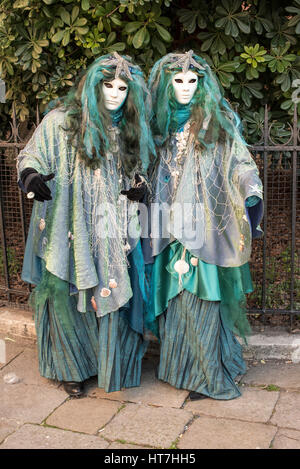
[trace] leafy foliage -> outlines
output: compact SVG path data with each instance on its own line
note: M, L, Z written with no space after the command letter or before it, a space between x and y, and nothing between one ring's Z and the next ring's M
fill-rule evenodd
M264 114L264 104L268 103L274 123L273 129L282 130L293 112L294 103L291 96L295 93L294 81L300 78L300 0L289 0L285 3L279 0L153 0L107 0L100 2L96 0L2 0L0 7L0 76L5 80L7 89L6 102L0 106L1 119L0 130L7 128L13 105L22 121L34 115L37 101L42 112L51 99L66 93L80 71L85 68L98 56L115 51L133 56L147 74L154 62L170 51L192 49L204 57L217 75L227 97L242 117L246 135L250 143L255 143L259 137L260 126L256 125Z

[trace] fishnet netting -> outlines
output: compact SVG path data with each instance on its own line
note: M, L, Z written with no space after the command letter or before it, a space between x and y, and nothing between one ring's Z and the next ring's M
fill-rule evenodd
M227 158L231 148L226 147L217 143L210 151L197 149L196 148L189 120L184 127L183 131L172 136L170 144L160 153L160 167L158 171L154 172L152 180L157 189L154 193L152 201L161 204L166 202L172 207L179 203L179 210L188 211L184 204L193 204L194 208L187 213L191 218L190 222L192 226L199 228L207 233L215 231L221 236L234 216L232 200L233 188L229 187L228 166ZM235 202L241 203L237 199Z
M127 254L133 246L129 236L138 238L140 233L137 212L137 204L128 200L126 196L120 194L121 190L130 188L134 183L125 174L121 164L120 155L120 136L118 127L109 127L108 134L110 142L109 149L106 153L105 158L101 158L99 166L96 170L89 167L76 156L76 148L70 144L67 134L59 124L63 122L62 114L58 109L49 113L34 133L30 141L17 157L17 163L18 177L25 167L32 167L42 174L55 173L55 178L47 183L52 193L52 200L43 202L42 215L43 220L54 210L57 203L66 203L66 207L70 207L73 203L73 210L82 209L89 237L89 245L94 258L101 266L101 272L104 283L115 276L116 271L126 271L128 266ZM71 246L73 237L71 217L69 237ZM70 216L70 208L66 208L66 217ZM69 197L74 199L67 203Z

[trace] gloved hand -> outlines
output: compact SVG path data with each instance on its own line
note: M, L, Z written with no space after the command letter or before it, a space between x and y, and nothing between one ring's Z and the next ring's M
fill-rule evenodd
M43 175L39 173L33 168L26 168L21 172L20 177L21 181L23 184L27 192L34 192L34 199L38 201L43 202L46 200L52 200L50 188L49 190L48 186L44 183L54 178L55 174L53 173L47 175Z
M147 186L146 184L138 174L135 174L135 186L126 191L127 190L123 190L122 189L121 194L126 195L129 200L134 201L139 201L143 198L147 191Z

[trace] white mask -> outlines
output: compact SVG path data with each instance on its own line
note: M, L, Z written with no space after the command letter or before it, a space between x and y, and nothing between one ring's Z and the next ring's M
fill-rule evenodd
M174 75L172 79L172 82L175 93L175 97L179 104L188 104L192 99L197 88L198 82L198 78L197 74L191 71L185 72L187 73L180 72Z
M121 78L117 78L111 81L105 80L104 79L102 85L102 89L104 97L105 106L107 110L115 110L119 108L124 102L127 96L128 92L128 85Z

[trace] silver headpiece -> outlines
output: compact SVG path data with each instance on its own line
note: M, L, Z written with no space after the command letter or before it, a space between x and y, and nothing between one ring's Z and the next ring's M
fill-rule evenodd
M129 80L133 80L129 67L132 67L132 64L122 57L116 52L113 52L113 57L102 62L103 64L116 67L115 78L118 78L122 71L123 71Z
M183 54L173 54L174 59L178 58L177 59L174 63L169 66L170 69L177 68L182 68L182 72L185 73L189 70L189 68L191 65L196 68L200 70L205 70L205 67L204 67L195 61L193 57L193 50L189 50L189 51Z

